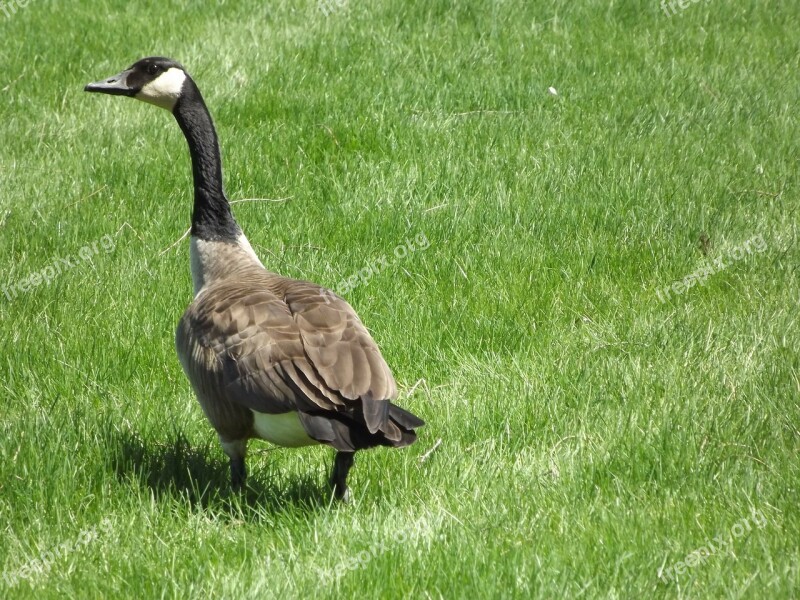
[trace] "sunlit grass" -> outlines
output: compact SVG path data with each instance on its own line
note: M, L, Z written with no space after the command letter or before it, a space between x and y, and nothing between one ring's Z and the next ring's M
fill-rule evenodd
M699 2L668 18L656 2L332 2L300 2L143 5L111 0L66 5L32 1L8 18L0 11L0 132L0 333L5 351L0 356L0 597L246 598L794 597L798 586L800 399L797 267L800 11L792 3ZM237 217L267 267L286 275L313 280L343 292L375 336L402 389L400 402L429 423L411 449L360 452L350 479L354 501L344 508L330 504L326 479L333 454L328 448L287 450L251 443L249 494L229 496L227 463L180 369L173 346L173 328L191 298L187 242L176 243L190 223L191 175L184 139L169 114L131 100L84 95L82 86L152 54L175 57L194 75L218 124L229 196ZM421 236L429 243L400 256L396 249ZM353 285L342 285L376 261L382 266ZM718 537L728 542L692 563Z

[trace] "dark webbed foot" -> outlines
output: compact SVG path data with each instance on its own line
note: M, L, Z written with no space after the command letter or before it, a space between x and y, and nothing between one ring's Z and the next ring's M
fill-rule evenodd
M338 500L345 502L349 501L349 489L346 484L346 479L354 461L354 453L350 452L345 452L339 451L336 455L334 462L333 470L331 475L330 482L334 492L334 497Z

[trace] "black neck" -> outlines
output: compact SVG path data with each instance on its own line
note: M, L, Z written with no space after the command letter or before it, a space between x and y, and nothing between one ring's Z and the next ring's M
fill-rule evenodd
M194 204L192 218L191 234L203 240L235 241L241 232L231 213L230 206L223 190L221 161L217 135L209 112L197 87L191 79L185 81L182 95L175 107L173 113L187 140L191 156L194 186Z

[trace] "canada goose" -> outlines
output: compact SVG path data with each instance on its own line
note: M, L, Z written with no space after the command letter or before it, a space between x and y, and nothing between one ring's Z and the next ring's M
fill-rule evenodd
M180 320L175 334L178 357L206 416L218 434L223 450L230 459L231 485L236 491L244 486L246 477L245 459L248 439L259 438L287 448L326 443L337 451L330 481L336 498L346 500L349 494L346 482L355 451L376 446L404 447L416 441L415 429L425 424L421 419L391 403L398 395L394 379L378 348L351 306L331 291L314 283L286 278L265 269L233 216L223 189L220 153L213 121L196 84L179 63L164 57L143 58L117 75L85 86L85 91L132 97L172 111L187 140L192 162L194 190L190 251L194 298Z

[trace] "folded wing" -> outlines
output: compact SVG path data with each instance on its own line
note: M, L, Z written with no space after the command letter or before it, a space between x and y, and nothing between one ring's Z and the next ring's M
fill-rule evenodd
M394 379L376 344L349 304L328 290L316 285L255 270L227 285L224 281L202 292L180 320L176 340L185 357L184 366L195 388L256 411L275 414L297 410L309 436L343 450L350 450L367 445L407 445L415 439L413 428L421 425L423 421L389 403L398 395Z

